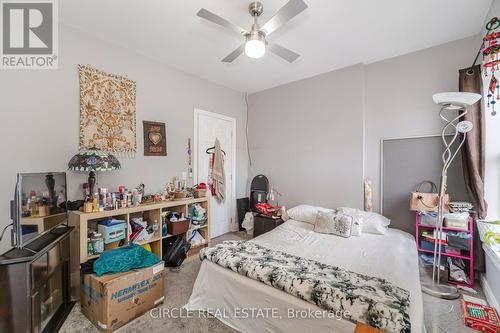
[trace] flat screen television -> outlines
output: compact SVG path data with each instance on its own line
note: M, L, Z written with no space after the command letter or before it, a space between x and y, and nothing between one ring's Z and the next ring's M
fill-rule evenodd
M12 207L13 231L12 246L20 248L33 240L43 234L62 224L68 224L67 209L67 185L65 172L48 172L44 173L18 173L17 178L15 196Z

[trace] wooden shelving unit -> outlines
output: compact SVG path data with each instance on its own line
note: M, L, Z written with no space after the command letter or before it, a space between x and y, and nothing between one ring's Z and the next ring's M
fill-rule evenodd
M189 205L199 203L206 209L206 215L207 219L203 226L193 226L183 235L186 239L192 230L198 230L205 240L205 242L192 247L187 256L187 260L191 259L197 256L200 250L210 244L210 225L209 202L208 197L202 198L195 198L140 205L135 207L125 208L100 212L84 213L80 211L73 211L69 212L69 224L75 228L71 236L71 265L72 285L78 288L79 284L79 278L80 264L92 259L99 257L99 255L89 255L87 252L87 237L89 228L93 229L98 222L110 217L125 220L127 225L125 243L128 244L132 230L129 221L135 216L142 216L144 220L151 224L157 221L160 225L159 229L152 239L137 243L141 245L149 244L153 253L162 258L162 240L174 236L169 234L162 236L161 229L161 215L163 211L173 211L181 213L188 217ZM115 248L119 246L118 242L109 244L105 244L105 249Z
M24 226L32 226L36 228L38 233L41 233L54 227L66 221L66 212L61 213L40 217L41 216L25 217L21 218L21 224Z

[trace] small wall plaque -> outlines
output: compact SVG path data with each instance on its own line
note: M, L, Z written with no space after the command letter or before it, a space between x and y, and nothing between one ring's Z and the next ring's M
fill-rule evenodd
M164 123L147 121L143 121L144 141L144 156L167 156L166 131L166 124Z

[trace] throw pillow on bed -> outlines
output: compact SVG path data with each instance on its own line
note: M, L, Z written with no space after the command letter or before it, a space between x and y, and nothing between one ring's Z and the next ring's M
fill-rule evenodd
M286 215L291 219L294 220L312 224L314 225L316 220L317 215L319 211L328 212L332 212L334 211L325 208L308 205L300 205L292 208L288 210Z
M347 238L351 236L353 218L349 216L344 214L338 214L332 211L330 212L318 211L316 221L315 220L314 232L321 233L332 234Z
M353 217L354 220L361 219L362 227L362 232L370 233L375 234L385 234L390 223L390 220L383 216L377 213L372 212L368 212L353 208L346 207L338 208L338 211Z
M363 231L363 220L361 216L356 214L353 216L351 216L353 220L352 225L352 229L351 236L361 236Z

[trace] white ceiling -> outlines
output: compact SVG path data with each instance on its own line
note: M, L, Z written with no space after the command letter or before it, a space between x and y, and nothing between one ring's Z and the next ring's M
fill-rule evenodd
M197 11L203 7L246 29L250 28L252 20L247 10L249 0L62 0L60 4L60 18L61 22L110 42L136 51L144 55L216 83L241 91L254 92L358 63L369 63L452 41L479 33L492 0L304 0L310 7L267 38L300 54L300 58L291 64L268 52L262 59L251 59L243 55L228 65L219 61L243 42L241 37L196 16ZM263 0L264 12L259 21L265 23L287 0Z

